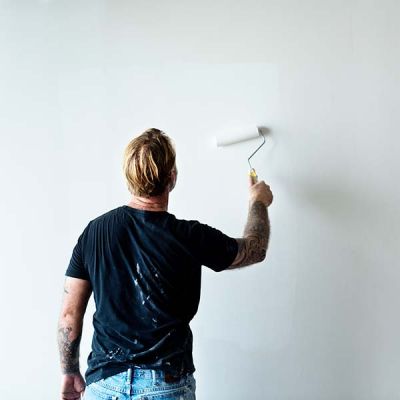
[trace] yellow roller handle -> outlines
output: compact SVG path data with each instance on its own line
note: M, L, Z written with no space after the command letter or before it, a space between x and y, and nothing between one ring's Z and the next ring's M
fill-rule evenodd
M256 172L254 168L252 168L249 173L250 178L253 185L257 183L258 181L258 177Z

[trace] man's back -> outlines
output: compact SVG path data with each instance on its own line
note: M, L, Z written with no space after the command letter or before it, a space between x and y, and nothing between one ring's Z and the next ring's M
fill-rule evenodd
M271 203L273 197L268 185L250 176L250 197L248 218L242 238L234 239L207 225L194 221L177 220L168 210L169 194L175 186L177 178L176 156L172 141L161 131L152 127L129 142L124 152L123 169L128 188L132 195L129 204L118 207L89 222L74 248L64 285L64 297L58 325L58 338L62 374L61 391L63 399L78 399L85 391L85 399L110 398L131 398L131 394L146 394L146 398L195 399L195 384L192 354L192 334L188 324L198 309L201 281L201 266L205 265L216 271L239 268L264 261L270 233L267 208ZM93 292L96 305L92 351L89 356L85 382L80 372L79 349L84 316L88 301Z
M144 211L124 205L104 214L89 223L79 238L72 255L66 275L91 281L96 308L93 320L94 334L86 375L86 384L91 383L123 371L132 366L161 369L177 376L194 371L192 356L192 335L189 324L196 312L199 304L201 279L201 265L206 265L218 272L230 266L237 253L237 241L219 231L196 221L179 220L166 211Z

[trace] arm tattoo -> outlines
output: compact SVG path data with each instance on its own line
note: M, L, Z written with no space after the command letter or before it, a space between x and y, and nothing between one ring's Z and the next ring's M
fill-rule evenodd
M268 244L270 232L270 227L267 208L261 201L256 201L250 205L247 223L244 232L244 237L240 239L237 239L238 245L238 253L236 258L230 268L231 269L245 266L260 262L265 259L266 252Z
M59 327L58 332L58 341L62 372L65 374L79 373L79 348L81 337L81 331L75 339L71 340L70 337L73 330L69 325L65 327Z

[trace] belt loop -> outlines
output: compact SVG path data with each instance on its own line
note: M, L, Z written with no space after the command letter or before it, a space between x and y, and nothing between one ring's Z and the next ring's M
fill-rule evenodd
M131 384L132 380L132 367L130 367L129 369L128 367L127 373L126 384L129 385Z
M153 369L151 370L152 376L153 386L156 382L156 371Z

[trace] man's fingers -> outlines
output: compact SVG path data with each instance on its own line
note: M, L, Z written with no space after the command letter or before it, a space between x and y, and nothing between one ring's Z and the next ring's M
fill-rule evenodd
M62 392L62 400L73 400L80 399L80 392L74 391L70 391L68 392Z
M248 179L250 188L252 186L253 186L258 183L258 176L255 174L249 174L249 178Z

